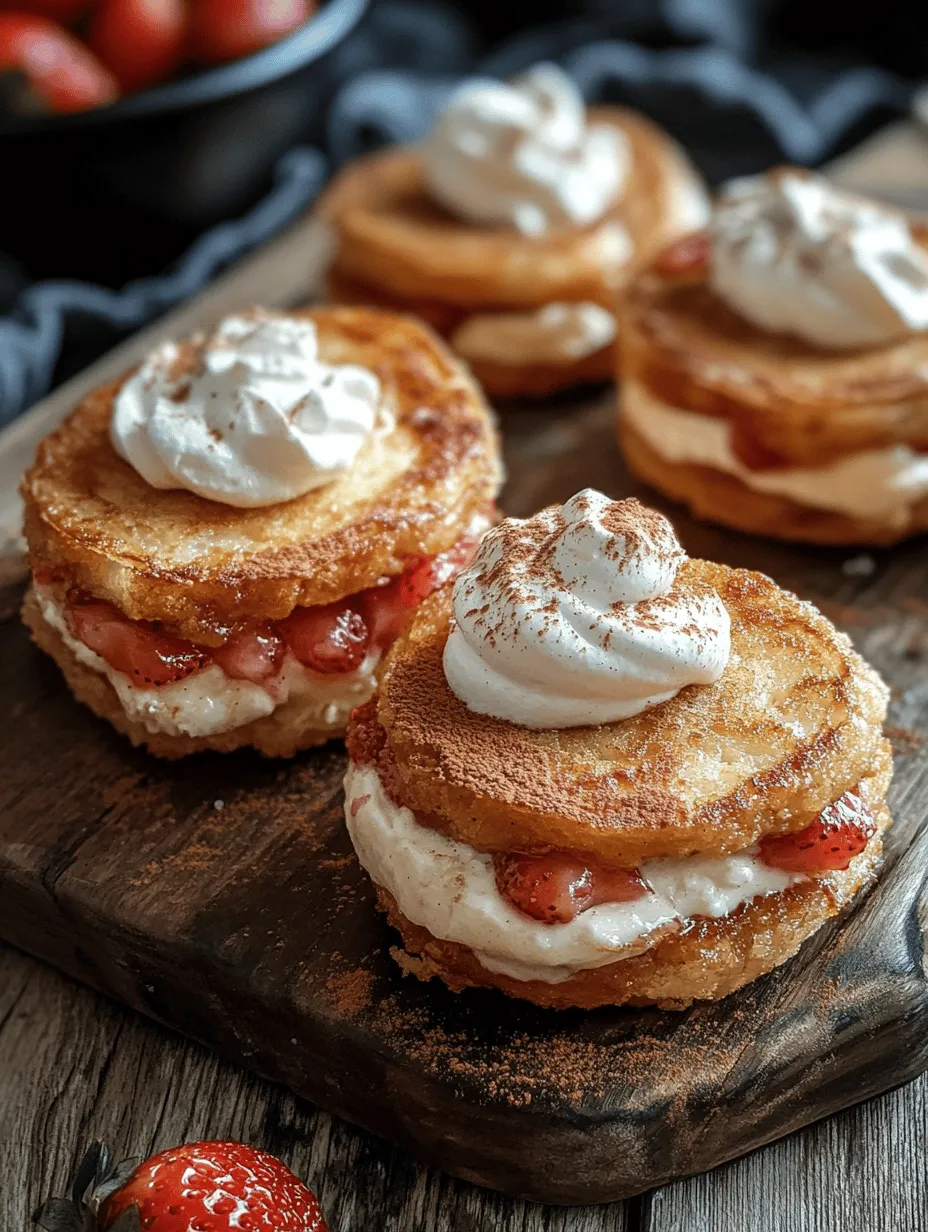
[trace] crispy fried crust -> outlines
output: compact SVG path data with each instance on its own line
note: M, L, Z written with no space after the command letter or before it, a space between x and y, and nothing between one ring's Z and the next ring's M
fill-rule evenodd
M917 450L928 450L928 335L923 333L894 344L853 352L820 351L796 338L763 332L736 315L708 288L707 273L670 279L650 270L634 280L618 307L620 376L639 381L669 405L726 419L731 423L736 437L765 451L785 465L810 467L830 463L842 455L904 442Z
M565 389L586 384L601 383L611 380L615 368L614 346L610 345L582 358L563 363L504 364L472 359L467 361L472 373L490 397L504 399L544 397Z
M323 360L363 364L378 373L397 428L365 446L349 475L287 503L243 511L186 492L155 490L112 450L107 426L118 382L95 391L40 445L35 463L24 479L25 525L32 567L52 567L65 583L111 601L132 619L160 620L185 637L206 644L219 644L229 624L250 619L280 619L296 606L326 603L374 585L380 577L399 573L410 555L440 553L459 539L476 514L487 511L501 482L495 433L484 399L465 369L431 331L410 319L365 309L323 308L304 313L317 323Z
M698 918L684 931L666 936L645 952L596 969L580 972L561 984L517 980L487 971L468 947L438 939L403 917L390 893L378 887L378 903L401 934L407 953L394 953L403 968L422 979L441 978L454 992L470 986L498 988L508 995L553 1008L592 1008L603 1005L656 1005L664 1009L684 1009L695 1000L718 1000L776 967L794 955L805 941L873 881L882 858L882 834L892 821L885 805L876 814L880 831L847 870L795 885L780 893L760 898L719 919Z
M890 545L916 533L928 530L928 497L907 508L905 519L886 522L858 519L835 512L802 505L787 498L751 489L734 476L707 467L669 462L659 457L635 428L620 418L618 428L619 441L627 463L635 474L653 487L686 505L694 515L751 533L792 541L841 545Z
M135 746L145 747L155 756L172 760L205 750L225 752L251 747L268 757L290 757L301 749L320 745L342 734L331 729L319 730L307 725L298 702L282 704L271 714L231 730L205 737L193 737L150 732L140 723L128 717L116 692L105 677L79 661L57 631L47 624L30 589L23 605L22 616L36 645L54 659L76 699L87 706L100 718L108 721Z
M504 364L468 359L466 364L488 396L495 398L544 397L560 390L583 384L605 382L612 378L615 365L614 345L610 344L583 358L561 362L522 364ZM331 300L345 304L369 305L419 316L448 339L469 314L465 311L430 300L395 297L381 289L345 276L336 263L328 272L328 295Z
M596 856L610 864L633 867L651 857L737 851L764 834L802 829L844 792L865 781L869 799L882 800L891 772L891 754L881 732L888 692L876 674L819 612L759 574L702 561L687 561L680 573L717 588L732 618L732 658L721 680L711 686L686 688L670 701L622 722L599 727L534 731L472 712L449 690L441 662L451 614L451 591L436 594L421 607L411 630L388 654L376 705L402 800L426 823L482 851L568 849Z
M651 255L681 231L680 194L694 191L695 174L679 148L656 126L634 112L604 106L589 110L592 121L613 124L627 135L631 145L632 167L622 198L595 225L560 228L543 237L525 237L509 228L476 227L456 219L430 200L424 188L420 157L412 149L392 149L358 161L339 173L318 206L336 230L339 275L379 289L388 296L433 301L460 309L531 308L558 300L594 300L610 308L615 290ZM627 245L614 240L618 230L635 243L631 259L626 254Z

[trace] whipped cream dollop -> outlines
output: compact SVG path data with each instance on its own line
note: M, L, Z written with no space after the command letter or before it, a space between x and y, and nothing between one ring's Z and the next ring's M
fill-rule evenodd
M319 360L316 326L311 320L278 314L258 313L225 318L212 336L186 344L167 342L152 352L122 386L115 400L109 433L115 450L154 488L187 489L207 499L244 509L285 502L327 483L349 469L374 430L380 399L380 383L374 373L357 365L328 365Z
M777 170L762 176L732 181L722 193L710 224L712 240L711 286L738 314L764 330L794 334L820 348L840 349L879 345L928 327L928 256L915 242L908 223L900 212L841 191L819 177L803 171Z
M679 582L676 575L686 556L668 520L634 500L614 501L588 488L560 507L553 506L526 520L507 519L486 534L472 564L457 576L453 594L454 620L444 653L444 671L450 688L472 710L539 730L618 721L669 699L689 684L710 684L721 676L730 656L730 619L718 594L708 586Z
M421 149L426 183L433 197L455 215L469 222L514 227L526 235L540 235L557 226L587 224L598 220L620 195L630 166L629 142L614 125L587 124L583 98L570 78L554 64L543 63L507 84L490 79L474 79L455 92Z

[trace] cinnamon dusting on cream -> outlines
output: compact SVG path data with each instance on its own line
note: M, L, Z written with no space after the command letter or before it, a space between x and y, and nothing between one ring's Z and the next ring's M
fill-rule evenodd
M713 683L728 663L730 628L725 607L711 586L687 586L676 577L686 557L667 519L633 500L613 502L598 492L585 489L561 508L552 507L526 520L508 519L487 534L473 564L460 575L454 590L455 621L443 656L448 685L471 709L529 727L551 728L615 722L668 699L686 685Z

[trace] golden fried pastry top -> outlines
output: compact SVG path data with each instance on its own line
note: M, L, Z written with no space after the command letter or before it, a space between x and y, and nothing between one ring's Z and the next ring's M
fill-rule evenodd
M765 332L739 317L710 289L706 264L696 274L674 277L653 268L639 276L626 292L619 306L622 377L642 381L653 393L671 406L725 418L768 452L767 464L818 466L834 461L837 456L904 442L917 450L928 450L928 333L881 347L849 352L821 351L797 338ZM919 241L928 247L928 229L918 233Z
M627 720L599 727L535 731L470 711L448 688L441 663L451 617L450 587L425 602L411 630L389 653L377 703L377 716L386 734L395 794L429 824L483 851L567 849L595 855L608 863L631 866L657 856L741 850L763 834L802 829L842 793L875 776L884 792L892 760L881 731L887 700L885 685L819 611L779 588L765 575L692 559L681 566L680 576L716 588L732 619L732 657L717 684L685 688L671 700Z
M92 392L39 448L36 461L24 479L25 523L32 567L50 567L63 582L115 603L130 618L164 621L183 636L208 643L221 641L221 630L239 620L283 618L296 606L326 603L371 586L384 576L400 572L409 556L447 550L493 502L500 480L494 431L483 397L465 370L431 331L410 319L365 309L325 308L305 312L318 328L321 358L328 363L359 363L377 374L395 427L370 439L348 474L287 503L245 510L207 500L185 490L155 490L113 451L107 427L120 381Z
M596 222L588 226L556 228L544 236L527 237L508 227L479 227L459 220L428 198L419 155L412 149L391 149L358 161L339 174L322 199L319 212L333 224L338 238L337 268L341 276L377 286L404 297L428 299L473 308L531 307L559 300L594 300L611 307L613 290L680 229L677 193L688 190L693 174L670 137L638 114L611 106L589 109L590 122L611 123L624 132L631 146L631 170L620 199Z

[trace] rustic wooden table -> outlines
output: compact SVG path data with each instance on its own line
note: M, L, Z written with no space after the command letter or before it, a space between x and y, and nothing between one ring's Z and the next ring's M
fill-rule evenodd
M141 1156L183 1140L229 1136L255 1143L279 1155L319 1194L333 1232L877 1232L917 1232L928 1227L928 1077L811 1127L735 1163L619 1205L578 1208L538 1207L504 1198L419 1167L403 1153L316 1110L283 1090L219 1060L211 1052L147 1021L14 950L0 947L0 1230L26 1232L33 1209L47 1193L63 1193L75 1152L94 1137L105 1137L119 1153Z

